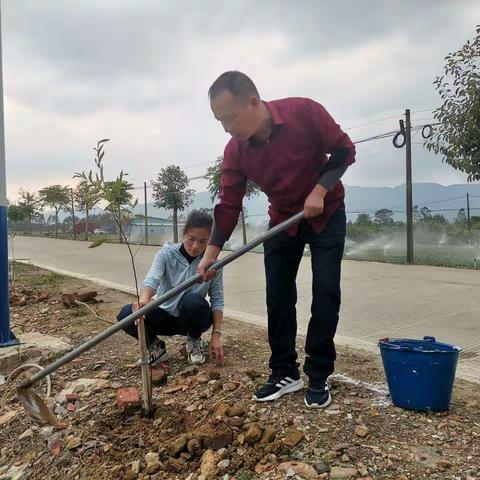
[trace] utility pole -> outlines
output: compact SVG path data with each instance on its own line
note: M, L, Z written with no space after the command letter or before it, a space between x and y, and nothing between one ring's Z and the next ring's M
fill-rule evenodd
M72 229L73 237L76 241L75 222L75 218L74 199L74 192L72 187L71 190L71 201L72 219Z
M5 145L4 130L4 113L3 90L3 72L2 55L1 32L1 4L0 7L0 347L7 347L19 343L10 329L9 306L9 286L8 263L8 237L7 214L6 179Z
M468 234L470 240L471 230L471 225L470 210L469 193L466 194L467 200L467 222Z
M406 193L407 237L407 264L414 264L413 224L413 200L412 177L412 166L411 143L411 128L410 109L406 109L405 114L405 128L406 162Z
M147 185L145 181L144 184L144 207L145 227L145 245L148 245L148 221L147 202Z

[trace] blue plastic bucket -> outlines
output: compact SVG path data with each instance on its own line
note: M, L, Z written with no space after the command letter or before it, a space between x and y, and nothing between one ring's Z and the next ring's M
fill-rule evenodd
M385 373L392 401L394 405L404 408L423 411L431 410L436 411L448 410L451 398L458 358L461 348L457 346L439 342L434 337L426 336L423 340L405 339L380 339L378 345L380 349Z

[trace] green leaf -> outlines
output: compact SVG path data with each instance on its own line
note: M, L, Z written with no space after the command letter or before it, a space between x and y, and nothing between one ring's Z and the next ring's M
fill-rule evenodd
M96 240L96 241L90 244L88 248L96 248L100 246L107 241L106 240L105 238L102 239Z

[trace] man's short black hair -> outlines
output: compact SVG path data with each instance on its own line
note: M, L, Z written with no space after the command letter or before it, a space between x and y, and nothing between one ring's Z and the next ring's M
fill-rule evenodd
M208 92L208 96L211 101L214 98L222 91L227 90L236 98L242 100L248 100L251 96L255 96L260 99L260 96L256 87L252 80L244 73L237 71L227 71L220 75L213 83L210 87Z

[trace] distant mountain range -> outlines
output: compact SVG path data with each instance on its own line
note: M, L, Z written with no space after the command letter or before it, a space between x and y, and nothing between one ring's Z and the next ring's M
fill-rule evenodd
M421 208L425 206L436 213L441 213L450 219L456 218L459 208L467 208L466 193L470 194L470 201L471 215L480 215L480 183L475 183L444 186L436 183L414 183L413 188L413 203ZM394 211L396 219L400 220L405 217L406 202L405 185L394 187L363 187L346 185L346 208L349 219L355 219L358 213L372 213L382 208L388 208ZM267 217L268 201L263 193L245 201L250 223L263 222ZM193 203L189 206L186 213L192 209L207 208L212 208L214 204L212 203L208 192L200 192L195 195ZM170 211L155 208L153 203L147 203L148 216L167 218L171 215ZM135 213L143 214L145 205L141 204L135 208Z

